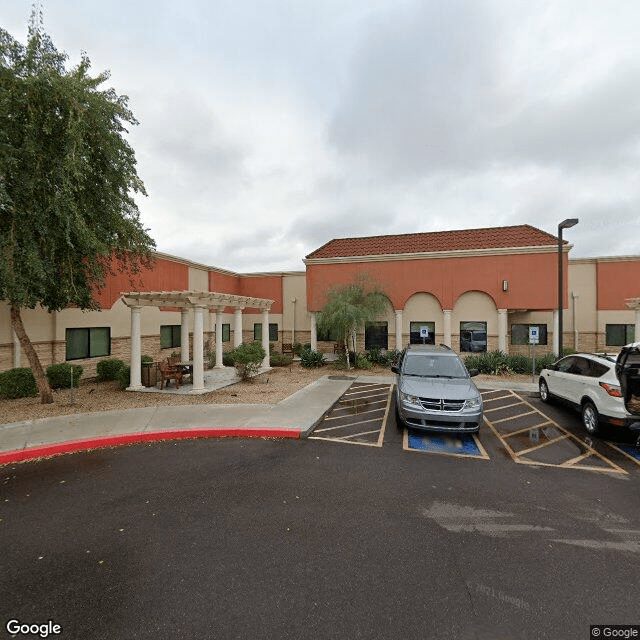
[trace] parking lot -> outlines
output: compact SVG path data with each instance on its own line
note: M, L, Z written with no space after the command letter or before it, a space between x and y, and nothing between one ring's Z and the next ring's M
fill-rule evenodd
M635 447L632 437L624 433L604 433L602 438L589 437L583 430L577 415L561 406L542 404L537 393L508 390L481 390L484 404L484 422L478 435L439 434L406 428L399 428L396 422L393 385L355 382L328 412L310 435L312 439L379 447L401 446L408 453L439 455L461 458L472 458L492 462L507 460L516 464L543 468L552 467L585 472L593 472L623 476L640 472L640 448Z

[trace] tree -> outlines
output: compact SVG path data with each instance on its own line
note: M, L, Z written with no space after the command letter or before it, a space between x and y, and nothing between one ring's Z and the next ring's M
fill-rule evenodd
M347 361L347 368L350 368L348 342L348 337L359 331L363 326L385 312L388 304L387 298L380 288L378 284L371 280L365 273L357 275L352 283L337 286L329 290L326 294L327 302L319 314L318 321L318 328L323 332L331 332L340 336L344 345Z
M142 225L133 194L147 194L137 172L134 152L123 136L128 132L125 126L138 124L128 106L128 97L117 95L113 88L103 90L99 88L109 77L108 71L92 77L88 74L90 61L83 52L79 65L70 70L65 69L66 54L58 52L42 27L42 20L33 9L26 47L18 42L4 29L0 29L0 298L9 303L12 323L36 379L42 404L54 401L38 357L24 328L20 310L40 305L52 312L74 305L84 310L98 308L93 296L103 285L105 276L116 271L134 274L151 265L151 251L156 245Z

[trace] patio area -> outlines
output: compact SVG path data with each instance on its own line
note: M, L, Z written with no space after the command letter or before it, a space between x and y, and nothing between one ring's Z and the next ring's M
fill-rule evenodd
M207 393L230 386L240 381L240 379L234 367L223 367L218 369L205 370L203 374L204 380L204 388L198 389L194 389L192 376L188 377L189 382L180 384L180 389L177 388L175 381L171 381L168 386L165 384L164 388L160 390L160 381L154 386L137 388L136 392L149 393L156 393L178 395L198 395ZM271 369L262 367L257 374L258 375Z

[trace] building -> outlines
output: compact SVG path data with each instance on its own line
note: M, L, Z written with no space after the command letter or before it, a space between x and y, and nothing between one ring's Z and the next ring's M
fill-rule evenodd
M107 356L130 360L133 316L121 293L128 292L155 292L138 317L141 353L158 359L175 351L186 353L186 343L193 352L194 322L202 323L203 348L219 354L244 341L272 342L278 350L284 342L306 342L323 351L334 351L332 336L317 335L316 318L323 305L327 288L351 281L359 273L366 273L383 287L389 302L387 313L357 336L358 349L374 346L392 349L421 339L420 330L426 327L429 341L448 344L458 352L500 350L512 353L529 353L528 331L531 324L540 327L538 354L557 350L557 237L528 225L482 229L334 239L305 257L305 271L238 273L157 252L153 269L142 272L132 284L126 275L111 277L96 298L101 310L84 312L72 307L52 314L42 309L22 310L23 322L44 366L67 360L84 365L86 376L94 375L97 362ZM571 244L563 243L565 286L563 345L579 350L612 351L640 336L640 256L568 259ZM0 302L0 370L28 365L10 325L8 305ZM179 308L177 300L161 292L190 292L191 303Z

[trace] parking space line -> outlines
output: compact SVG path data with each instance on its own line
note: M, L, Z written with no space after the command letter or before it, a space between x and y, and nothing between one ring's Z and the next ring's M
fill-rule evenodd
M640 461L629 454L614 444L610 442L606 441L604 441L607 445L624 455L627 458L633 462L637 465L640 466Z
M312 439L369 446L382 447L394 385L388 384L354 383L327 414L318 426L308 437ZM370 428L366 431L355 433L349 433L355 428L363 426L366 430L368 424ZM375 442L370 441L375 434L379 434ZM337 420L341 420L341 424L336 424ZM367 414L375 417L366 418ZM363 411L358 412L359 407Z
M559 436L534 446L516 453L516 456L524 455L541 448L552 444L559 441L568 438L567 434L563 434Z
M348 440L349 438L353 438L364 435L368 435L379 432L378 431L377 429L371 431L356 433L358 434L353 434L345 436L342 437L346 440Z
M533 429L538 429L544 426L549 425L554 425L551 421L547 420L547 421L534 425L525 427L516 431L509 432L508 434L503 434L503 437L509 437L517 435Z
M514 462L527 465L574 469L612 473L628 475L628 472L581 440L537 409L527 401L519 397L515 392L511 390L510 394L517 398L532 411L519 415L493 422L485 414L484 421L502 444L509 454ZM546 420L545 424L551 425L564 435L527 450L516 453L508 443L506 438L517 433L532 430L531 426L506 434L501 434L493 425L508 420L516 420L522 416L534 414L538 414ZM521 456L565 440L570 440L574 442L583 450L582 454L571 459L560 463L550 463L527 459ZM609 467L600 467L576 464L579 461L594 456L606 463ZM618 449L609 443L613 448Z
M530 415L537 413L537 410L534 409L533 411L526 412L522 414L519 414L515 416L512 416L505 418L493 421L492 420L493 424L496 424L511 420L514 420L525 416Z
M337 426L320 429L316 429L316 432L320 433L329 430L334 430L338 428L343 428L346 426L351 426L359 424L364 424L370 422L377 422L380 418L373 418L366 420L353 422L349 422L348 425L337 425Z
M360 416L368 413L379 412L383 409L382 407L380 408L372 409L367 411L359 412L355 414ZM344 415L328 417L324 420L328 421L331 420L343 419L349 415L347 414L346 416ZM343 409L338 409L335 411L339 411ZM385 401L381 401L379 402L383 402Z
M484 412L487 413L504 409L512 407L517 406L522 403L518 402L517 402L516 403L488 409L485 409Z

